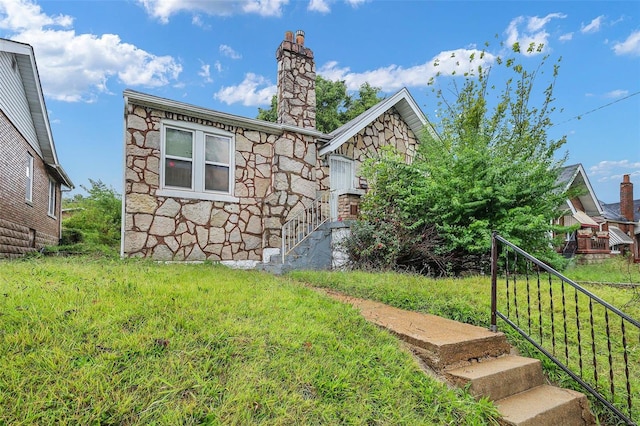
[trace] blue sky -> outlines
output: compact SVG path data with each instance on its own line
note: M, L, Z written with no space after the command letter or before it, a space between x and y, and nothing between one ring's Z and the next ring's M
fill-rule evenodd
M276 72L275 51L287 30L305 30L306 46L314 50L317 72L325 78L344 80L352 91L366 81L389 95L406 86L424 112L435 121L436 107L428 82L435 72L452 70L451 51L460 59L489 42L487 65L503 52L499 42L543 43L552 63L562 56L555 92L554 124L548 135L555 140L566 134L568 141L559 155L568 152L567 164L582 163L598 197L605 202L617 202L622 174L630 174L635 186L635 198L640 198L640 2L614 1L473 1L439 1L315 0L307 1L285 0L204 1L192 0L62 1L0 0L0 37L30 43L34 48L59 159L76 186L89 184L89 179L97 179L122 192L123 133L123 90L127 88L255 119L259 107L267 107L275 90ZM445 89L455 77L440 77L435 82ZM531 66L541 61L541 54L521 59ZM443 57L438 68L433 67L434 59ZM501 85L499 74L493 81Z

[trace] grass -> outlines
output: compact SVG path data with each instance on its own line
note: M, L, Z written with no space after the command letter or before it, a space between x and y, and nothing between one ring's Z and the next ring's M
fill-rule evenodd
M432 279L410 274L352 272L320 272L299 271L290 273L290 277L315 286L330 288L357 297L376 300L399 308L429 313L488 328L490 322L490 277L480 276L457 279ZM637 288L624 288L600 285L585 285L586 288L604 300L618 307L633 318L640 319L640 301ZM540 354L503 323L499 321L498 326L525 355L540 358L547 373L555 382L567 387L580 388L567 375ZM632 385L631 393L636 413L640 404L640 350L638 330L627 329L630 374ZM570 279L579 274L585 277L598 278L598 282L611 282L620 267L619 260L615 259L602 267L602 273L596 276L597 266L589 264L584 272L579 266L564 272ZM575 324L575 309L572 292L567 294L569 349L570 366L578 371L576 345L577 329L571 324ZM555 315L554 319L557 355L562 359L565 354L564 340L559 337L564 327L560 304L556 303L553 308ZM620 323L612 320L610 324L612 339L613 363L620 367L623 355L620 340ZM598 351L595 355L601 368L608 365L607 343L603 328L602 332L596 332L595 338ZM626 393L624 377L616 377L616 398L626 406ZM585 316L588 312L581 311L582 341L590 342L589 321ZM583 344L583 357L585 361L585 372L589 371L593 356L589 344ZM608 413L600 406L592 401L592 406L601 419L608 419ZM595 325L605 323L604 312L595 308ZM544 339L547 344L551 339L551 328L547 320L544 324ZM600 386L609 387L607 370L600 371ZM550 310L546 291L542 293L543 308L546 316ZM527 306L521 281L518 295L520 306ZM556 297L562 294L558 284L554 283ZM624 370L617 369L616 374L624 375ZM503 305L499 307L502 312L506 312ZM534 319L533 330L538 328ZM534 306L538 302L532 299ZM521 325L526 329L526 323Z
M598 283L604 283L633 284L640 285L640 263L631 263L628 257L616 256L601 264L578 265L572 262L564 273L570 278L577 282Z
M216 265L156 264L151 262L59 257L0 262L0 424L22 425L45 424L146 424L169 425L206 424L217 425L290 424L385 424L402 425L491 424L497 412L488 401L476 401L465 391L453 390L423 374L412 356L389 334L366 322L354 309L321 295L291 279L253 271L233 271ZM453 304L457 296L453 293L448 298Z

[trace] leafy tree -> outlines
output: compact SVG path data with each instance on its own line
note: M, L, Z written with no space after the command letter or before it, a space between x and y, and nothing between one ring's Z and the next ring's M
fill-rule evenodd
M467 75L461 88L453 81L450 91L434 90L438 103L440 120L435 127L436 132L424 132L416 159L410 167L386 153L380 159L372 160L365 171L372 186L363 208L365 221L374 218L387 222L400 221L399 233L412 232L412 245L426 242L419 233L429 224L433 225L439 244L432 251L440 256L438 266L444 258L449 265L447 272L456 272L469 268L464 263L465 258L482 267L488 258L491 231L496 230L519 246L558 266L562 259L552 248L549 233L562 230L552 225L566 196L557 186L557 178L565 157L557 161L556 154L566 139L550 140L546 131L551 125L550 114L553 110L553 89L558 72L558 63L554 64L549 84L543 90L539 105L535 105L533 97L536 79L545 73L546 55L534 71L529 71L513 58L496 60L496 68L502 65L502 71L510 74L498 96L491 96L497 90L490 81L492 70L478 66L474 75ZM541 51L542 47L531 45L527 52ZM520 53L520 46L516 44L513 48L514 53ZM448 92L453 94L453 100L447 97Z
M345 81L329 81L317 75L316 80L316 129L325 133L329 133L365 111L372 106L381 101L379 94L381 90L366 83L360 87L357 97L348 94ZM268 121L275 122L277 119L277 95L272 97L270 108L266 109L259 108L257 118Z
M270 108L266 109L258 108L258 114L257 118L263 120L271 122L277 122L277 95L274 95L271 100Z
M114 254L118 250L120 243L121 209L121 196L112 188L108 187L102 181L89 179L91 187L81 186L88 195L76 194L72 199L63 199L63 208L71 210L71 215L63 220L63 228L62 249L77 252L100 252Z

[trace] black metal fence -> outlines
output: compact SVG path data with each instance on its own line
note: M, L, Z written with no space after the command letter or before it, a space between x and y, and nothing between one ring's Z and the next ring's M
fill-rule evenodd
M640 416L640 322L606 302L495 233L492 238L491 330L497 331L497 318L501 318L604 405L621 421L633 426Z

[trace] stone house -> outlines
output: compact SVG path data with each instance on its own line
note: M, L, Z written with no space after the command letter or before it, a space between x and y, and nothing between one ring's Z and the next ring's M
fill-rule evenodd
M33 49L30 45L0 38L0 257L18 257L30 251L38 250L47 245L57 245L61 236L61 195L62 187L73 189L73 184L60 164L58 160L41 86Z
M129 90L124 91L125 112L125 180L124 184L122 256L185 261L211 260L244 267L254 267L272 257L279 260L309 235L330 224L338 224L357 217L360 198L368 187L360 172L362 161L379 153L381 146L392 145L411 162L426 119L408 91L404 89L385 99L348 123L328 134L316 130L315 62L313 52L304 45L304 32L288 32L276 51L278 111L276 123L233 115Z

